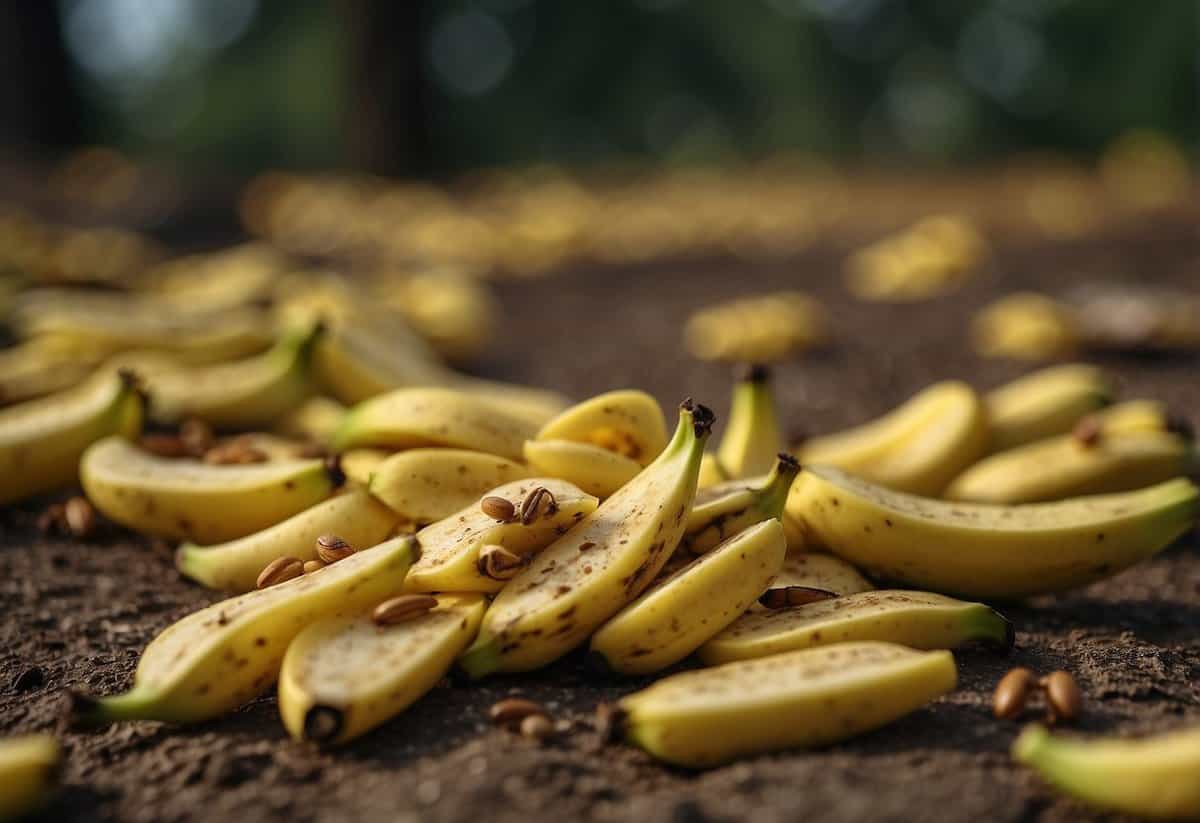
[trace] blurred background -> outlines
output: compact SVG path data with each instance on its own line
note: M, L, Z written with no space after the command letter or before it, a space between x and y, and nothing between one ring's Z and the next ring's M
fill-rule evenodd
M6 2L0 15L0 132L6 145L53 156L74 146L101 144L195 170L257 171L264 167L357 169L389 174L443 176L481 167L512 164L743 163L782 152L840 162L937 165L986 162L1018 152L1047 151L1093 156L1130 129L1151 129L1190 149L1200 133L1197 3L1187 2L1132 3L1121 0L616 0L562 3L551 0L310 0L60 0L42 3Z
M701 361L783 360L846 337L844 303L909 304L971 291L958 309L979 356L1040 362L1103 349L1200 349L1200 306L1193 156L1200 133L1200 13L1196 2L1129 3L1122 0L583 0L63 0L33 4L8 1L0 14L0 298L43 286L173 293L180 283L203 280L226 302L280 307L336 271L400 314L448 361L463 366L494 358L499 318L516 316L527 293L505 282L603 266L623 302L637 291L641 266L715 262L702 289L694 272L656 270L658 299L638 324L643 330L665 321ZM64 297L16 298L34 314ZM559 281L561 294L584 294L584 275Z

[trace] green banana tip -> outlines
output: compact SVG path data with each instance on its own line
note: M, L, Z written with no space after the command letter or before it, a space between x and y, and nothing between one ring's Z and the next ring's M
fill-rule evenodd
M984 606L982 610L980 628L981 638L986 644L1002 654L1009 654L1015 646L1016 636L1015 626L1012 621L999 612L989 607Z
M770 380L771 374L770 368L766 365L761 363L744 363L735 368L734 378L737 382L758 384L766 382Z
M64 700L65 706L64 717L66 728L75 729L86 728L101 725L109 720L105 713L102 699L69 688L64 693Z
M457 660L458 668L472 680L478 680L499 669L500 657L494 638L480 636Z
M1050 733L1043 725L1035 723L1026 726L1015 740L1011 748L1012 757L1020 762L1029 763L1043 745L1050 740Z

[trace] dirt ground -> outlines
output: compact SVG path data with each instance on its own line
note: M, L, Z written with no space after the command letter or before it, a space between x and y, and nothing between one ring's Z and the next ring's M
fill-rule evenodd
M493 821L574 820L694 823L701 821L894 820L1092 820L1087 810L1050 792L1034 775L1012 764L1006 752L1020 725L992 719L987 705L992 686L1013 665L1075 672L1088 700L1081 727L1088 732L1143 732L1200 721L1200 548L1193 537L1140 567L1076 593L1003 608L1017 626L1017 645L1010 658L973 648L957 653L961 685L952 695L884 729L826 750L768 755L699 774L664 768L638 751L615 745L602 748L586 723L596 703L637 689L644 681L599 679L572 658L538 674L440 686L397 720L331 754L289 740L271 694L225 719L183 729L143 722L66 735L65 788L40 820ZM827 351L780 367L775 374L784 419L796 431L821 432L863 420L887 409L932 380L955 376L989 388L1024 371L1020 365L976 359L965 340L969 315L990 298L1021 286L1053 289L1086 279L1119 277L1200 289L1200 238L1189 221L1161 219L1073 243L1002 242L988 270L957 296L893 307L852 301L836 276L846 249L818 246L787 262L726 261L569 272L546 280L498 286L508 319L481 373L560 389L580 398L613 387L644 386L670 408L689 394L724 415L728 408L728 369L691 360L681 348L680 329L690 309L743 292L782 287L808 288L828 303L837 327L837 343ZM175 573L167 553L116 531L85 544L35 535L36 505L0 514L0 735L55 728L64 688L111 694L128 686L141 648L169 623L216 598ZM1099 360L1120 378L1125 397L1157 397L1200 425L1200 373L1193 358L1110 357ZM485 714L490 703L512 693L540 700L578 727L560 742L539 746L489 727Z

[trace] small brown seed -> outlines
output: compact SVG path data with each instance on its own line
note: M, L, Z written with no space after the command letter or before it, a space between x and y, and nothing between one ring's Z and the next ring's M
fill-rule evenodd
M482 511L489 517L501 522L509 522L514 516L517 508L508 500L504 498L496 496L487 496L481 499L480 506Z
M478 558L477 567L481 574L494 580L508 580L515 576L525 564L525 559L502 546L493 544L481 546Z
M64 518L68 529L72 535L78 538L86 538L94 532L96 524L96 516L94 508L85 497L76 496L69 499L64 505Z
M1073 430L1072 436L1078 445L1084 448L1091 448L1097 445L1101 440L1103 432L1102 423L1100 419L1093 415L1089 415L1080 419Z
M531 525L543 512L550 514L557 510L556 500L551 492L543 486L539 486L530 491L522 502L520 510L520 517L523 525Z
M261 463L269 461L269 454L256 447L248 438L240 437L230 441L217 445L204 452L203 458L206 463L217 465L237 465Z
M304 562L303 569L303 574L308 574L319 570L325 567L326 565L323 561L314 559Z
M1075 680L1067 671L1058 670L1042 678L1040 684L1045 692L1049 723L1072 722L1078 718L1082 710L1083 696Z
M522 698L513 697L500 700L491 706L488 713L490 721L495 725L514 728L527 718L533 716L547 716L546 710L538 703Z
M256 582L256 588L263 589L282 583L303 575L303 561L294 557L280 557L268 564L259 575Z
M426 613L437 606L437 599L431 595L421 594L411 594L398 596L385 601L376 606L372 613L372 619L378 625L393 625L407 621Z
M523 738L539 742L543 742L552 738L557 734L555 724L547 715L536 714L525 717L520 723L519 732Z
M1038 685L1036 676L1029 668L1019 667L1011 670L1000 680L993 694L993 711L996 718L1009 719L1017 717L1024 709L1030 695Z
M157 456L167 458L179 458L188 456L189 452L183 440L178 436L167 434L146 434L139 437L139 444L141 448Z
M37 520L37 528L40 533L46 535L65 530L66 526L65 515L65 506L60 503L55 503L48 506L39 516Z
M317 538L316 549L319 559L325 563L335 563L353 554L355 549L338 536L331 534L325 534Z
M202 420L195 418L190 418L183 421L179 430L179 438L187 453L194 457L202 457L215 445L215 436L211 426Z
M759 598L759 603L768 609L778 609L818 602L839 597L836 592L813 587L801 586L788 586L769 589Z

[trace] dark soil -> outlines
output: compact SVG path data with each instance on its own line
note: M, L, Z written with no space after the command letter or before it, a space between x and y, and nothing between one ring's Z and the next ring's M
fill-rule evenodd
M664 768L637 751L614 745L602 748L586 724L596 703L632 691L644 682L599 679L572 658L538 674L439 687L399 718L338 752L326 753L289 741L270 694L227 718L185 729L143 722L66 735L65 787L43 820L262 820L449 821L614 820L649 821L1074 820L1090 817L1087 810L1050 792L1033 774L1013 765L1006 752L1020 725L990 717L991 688L1012 665L1073 671L1086 693L1086 732L1143 732L1200 721L1200 549L1193 538L1135 569L1076 593L1005 609L1017 626L1017 647L1009 658L976 648L959 652L960 687L950 696L878 732L825 750L764 756L699 774ZM728 407L728 369L691 360L681 348L681 325L691 310L714 300L768 288L807 288L827 301L837 325L836 346L777 369L778 393L789 426L816 433L868 419L935 379L958 376L988 388L1024 371L1018 364L982 361L972 354L965 335L970 314L990 298L1021 287L1055 290L1100 275L1200 289L1200 240L1191 221L1161 219L1070 244L1002 242L995 260L978 280L956 296L903 306L858 303L847 297L837 276L845 249L816 247L786 262L728 261L570 272L559 277L498 287L509 317L484 374L559 388L579 397L614 387L645 386L670 408L689 395L725 414ZM65 688L108 694L128 687L140 650L158 631L216 597L178 577L166 552L117 532L92 542L39 538L34 527L37 506L0 513L0 735L55 728ZM1102 362L1121 378L1125 396L1159 397L1200 425L1196 358L1107 357ZM486 707L510 693L528 696L577 722L577 731L542 747L488 726Z

